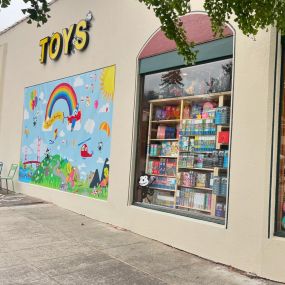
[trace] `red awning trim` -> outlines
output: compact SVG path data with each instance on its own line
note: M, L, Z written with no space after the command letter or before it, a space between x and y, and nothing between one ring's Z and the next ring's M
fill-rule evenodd
M183 24L186 31L187 37L188 40L196 44L200 44L211 41L218 39L214 37L211 26L210 18L205 14L193 13L186 16L182 17ZM155 33L147 43L140 53L139 58L140 59L149 57L176 50L176 45L174 41L168 39L160 29ZM224 37L233 36L233 32L230 27L226 26L223 33Z

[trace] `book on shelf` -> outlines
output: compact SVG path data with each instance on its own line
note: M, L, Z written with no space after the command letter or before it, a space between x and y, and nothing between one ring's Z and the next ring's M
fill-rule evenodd
M147 173L156 177L150 188L155 188L152 203L158 205L169 207L178 207L204 211L208 214L214 212L217 217L224 217L228 182L227 177L227 172L223 170L228 168L229 160L229 152L226 145L229 140L230 134L229 130L230 114L230 107L224 106L218 108L218 103L224 102L217 96L212 98L214 100L202 98L199 102L197 97L195 100L174 101L173 106L164 99L163 103L154 101L153 117L150 122L152 129L151 137L149 139L152 143L148 145L148 158ZM217 195L217 199L211 199Z
M180 106L176 106L166 105L168 106L160 107L156 107L154 113L154 119L158 121L161 120L170 120L179 119L180 115Z
M175 190L176 186L176 178L166 177L156 177L154 181L151 186L151 187L156 188L158 188L170 190Z
M164 158L156 159L158 158L154 159L150 159L148 162L147 171L148 174L153 175L160 175L175 176L176 174L176 167L177 163L176 159L170 158Z
M173 197L172 193L163 192L155 191L154 195L153 196L153 204L161 206L172 207L174 207L174 195Z
M207 193L202 193L196 192L192 189L186 188L181 188L181 189L177 198L176 196L176 205L178 206L182 206L190 209L193 208L193 209L209 211L211 210L211 194Z
M157 139L175 139L177 136L177 128L175 127L163 125L159 125L157 128Z
M213 177L214 179L213 173L208 173L210 172L205 173L192 170L190 171L179 172L177 176L179 183L180 187L190 187L205 188L212 189L213 187Z

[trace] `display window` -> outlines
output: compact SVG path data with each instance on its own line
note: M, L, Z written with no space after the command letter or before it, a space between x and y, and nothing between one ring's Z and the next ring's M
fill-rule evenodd
M136 205L217 222L224 224L227 210L229 175L231 125L231 110L232 94L231 89L232 67L232 58L221 60L198 65L149 74L142 76L142 91L140 95L140 107L138 127L136 173L134 196L134 201Z
M281 86L280 110L279 129L279 146L278 163L277 170L278 168L277 183L277 195L276 216L275 231L277 235L285 236L285 104L285 88L284 83ZM285 61L284 58L284 51L283 49L282 75L282 82L284 82Z

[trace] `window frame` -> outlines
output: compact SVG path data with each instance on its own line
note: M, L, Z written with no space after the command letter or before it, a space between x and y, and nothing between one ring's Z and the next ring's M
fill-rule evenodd
M139 154L138 145L141 140L140 120L142 113L142 103L143 97L144 81L145 75L155 74L161 72L162 72L188 67L190 66L185 65L181 65L181 61L176 61L178 65L174 65L170 68L155 69L149 72L143 72L139 69L138 79L137 98L137 114L135 126L134 155L134 168L132 173L134 182L131 188L132 194L131 204L138 207L145 208L150 210L168 213L178 216L182 216L197 220L209 222L214 225L218 224L223 226L227 229L228 225L229 205L230 190L231 158L231 154L229 158L228 175L228 187L226 209L226 214L224 220L221 220L212 216L208 216L192 211L183 211L176 209L169 208L162 206L151 204L142 203L136 201L137 195L137 185L136 181L137 177L137 172L139 161ZM227 51L225 55L217 57L209 58L205 60L203 56L196 62L195 66L218 61L226 59L232 59L233 66L232 71L231 94L232 92L231 100L230 141L229 146L230 154L232 147L233 115L234 101L234 65L235 61L234 52L235 37L229 37L232 39L232 43L226 48L223 50ZM139 62L139 67L141 67L141 61L146 60L142 58ZM176 56L176 51L168 53ZM230 54L228 53L230 47L232 49ZM159 54L153 58L161 56ZM222 41L221 40L217 40L212 42ZM207 43L207 49L210 43ZM227 40L228 44L229 44L228 38Z
M277 143L277 148L276 167L275 196L275 200L274 207L275 205L274 214L274 236L281 237L285 237L285 229L284 231L278 230L277 226L278 226L279 199L280 179L280 164L281 142L282 126L281 128L282 112L282 106L284 102L285 98L285 83L284 85L285 79L285 36L281 36L281 45L280 76L280 84L279 88L280 88L278 96L279 96L278 107L278 116ZM276 74L277 63L277 61L276 60L276 66L275 71ZM277 60L277 47L276 49L276 58ZM278 37L276 40L278 46ZM270 229L269 231L269 238L270 236ZM284 111L285 113L285 109L284 107Z

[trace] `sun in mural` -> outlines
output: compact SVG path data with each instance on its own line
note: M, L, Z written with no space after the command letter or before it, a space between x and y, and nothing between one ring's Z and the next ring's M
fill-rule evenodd
M113 100L114 95L115 83L115 66L105 67L104 69L101 76L101 90L106 100Z

